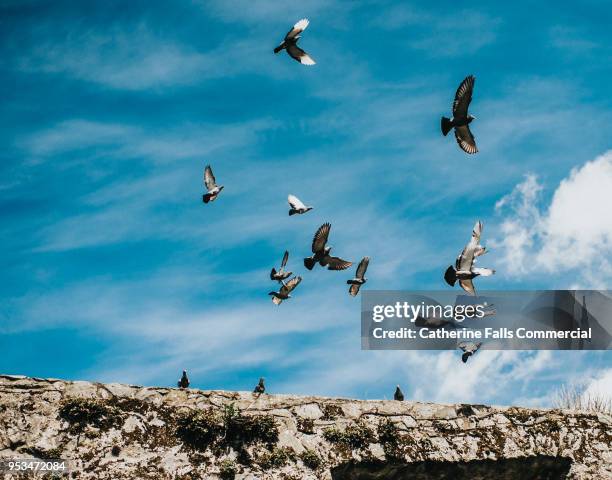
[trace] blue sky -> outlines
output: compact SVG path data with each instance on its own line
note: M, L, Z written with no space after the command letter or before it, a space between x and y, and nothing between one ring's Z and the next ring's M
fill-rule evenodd
M326 220L332 223L331 243L337 254L355 261L371 255L367 289L444 289L443 273L466 242L476 218L485 222L483 240L492 248L485 261L499 273L476 284L480 289L611 288L612 225L608 209L612 188L612 99L609 93L612 70L611 12L606 2L583 2L579 7L551 2L517 2L502 6L489 2L348 2L315 0L300 2L176 1L91 2L3 1L0 8L0 79L5 95L1 104L0 199L3 285L0 294L0 372L155 385L173 385L183 367L189 370L195 388L248 390L262 374L273 392L388 399L399 382L410 399L547 405L556 386L578 380L597 383L612 392L612 357L609 352L480 352L466 368L456 352L360 352L359 300L346 295L347 272L307 271L293 299L277 308L270 302L268 273L288 248L290 268L299 273L315 229ZM439 117L448 114L456 87L467 74L477 75L472 111L480 153L469 157L439 131ZM318 63L307 68L272 50L294 22L305 16L312 22L300 42ZM225 189L215 204L202 205L202 170L209 162ZM290 192L316 208L306 215L288 218L286 200Z

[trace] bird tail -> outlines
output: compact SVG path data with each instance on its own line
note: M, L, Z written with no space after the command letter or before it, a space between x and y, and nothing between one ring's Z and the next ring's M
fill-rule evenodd
M270 274L270 278L271 280L275 280L275 278L274 278L277 272L275 268L272 268Z
M468 359L472 354L469 352L465 352L467 353L463 353L462 358L463 363L466 363Z
M290 216L294 215L298 213L297 210L293 209L290 209L289 212L289 216Z
M455 268L451 265L452 266L449 266L444 275L445 280L450 286L454 286L456 282L457 279L456 272Z
M448 118L443 116L441 119L441 129L444 136L446 136L452 128L452 121Z
M347 284L351 285L355 285L359 284L359 282L353 279L349 280L347 280Z
M312 270L316 262L315 261L313 257L306 257L308 258L304 258L304 265L308 270Z
M283 50L285 47L285 43L284 41L274 49L274 53L276 54Z
M211 198L211 194L206 193L208 194L203 195L203 202L205 203L209 203L209 202Z

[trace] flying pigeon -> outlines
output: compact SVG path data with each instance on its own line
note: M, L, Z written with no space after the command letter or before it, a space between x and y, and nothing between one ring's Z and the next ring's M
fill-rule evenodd
M278 271L274 268L271 269L270 276L270 280L275 280L282 283L286 279L292 275L292 272L284 270L288 260L289 252L285 251L281 264L280 270Z
M351 280L347 280L347 284L351 285L349 289L349 294L352 296L356 296L359 292L361 285L365 284L367 280L364 276L367 270L369 263L369 257L364 257L360 262L357 268L356 274L355 278Z
M280 52L281 50L286 49L287 53L294 59L304 65L314 65L316 62L303 50L297 46L297 43L300 38L301 33L309 26L309 19L300 19L286 35L284 39L274 50L275 54Z
M186 370L183 370L181 379L177 382L177 386L182 389L188 388L190 383L188 378Z
M290 216L297 214L303 214L313 209L313 207L304 205L295 195L289 194L288 197L288 202L290 206L289 215Z
M286 300L291 297L290 292L295 289L302 279L300 276L298 276L291 279L285 283L281 281L282 285L278 292L269 292L269 295L272 296L272 300L274 304L279 305L281 304L283 300Z
M216 184L216 181L210 165L205 166L204 181L206 188L208 192L203 197L203 202L208 203L213 201L217 198L224 186L220 186Z
M459 280L460 285L468 294L472 295L476 294L472 279L478 276L489 276L495 273L495 270L484 268L478 268L474 267L475 258L486 253L486 248L479 244L483 226L482 222L477 221L473 229L472 235L471 239L456 260L455 267L449 266L444 275L445 280L450 286L454 286L456 281Z
M320 226L314 236L312 243L312 248L313 255L310 257L304 258L304 266L311 271L317 262L322 266L327 266L329 270L344 270L348 268L352 265L352 262L346 261L338 257L329 256L332 247L326 245L331 227L331 224L327 222Z
M258 384L255 387L253 391L253 393L261 394L265 393L265 388L264 379L262 376L259 380Z
M497 313L493 303L489 304L486 301L483 306L485 307L482 317L493 316L497 315L495 314Z
M467 362L470 356L474 355L482 345L482 342L476 342L478 343L470 342L459 342L458 346L463 352L462 357L463 364Z
M469 128L469 124L476 118L468 113L468 108L472 98L475 78L472 74L463 80L456 92L453 104L453 118L442 117L441 122L442 135L446 136L454 126L455 132L455 136L458 144L462 150L469 154L474 154L478 152L474 137Z
M397 385L396 388L394 395L394 400L399 401L404 401L404 395L402 391L401 390L399 385Z
M452 328L456 328L456 324L452 320L431 316L433 317L423 317L419 315L415 320L415 325L422 328L429 328L434 329L446 327Z

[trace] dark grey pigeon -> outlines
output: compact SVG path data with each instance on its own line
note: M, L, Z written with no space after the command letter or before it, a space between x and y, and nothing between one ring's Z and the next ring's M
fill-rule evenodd
M188 378L186 370L183 370L181 379L177 382L177 386L182 389L188 388L190 383Z
M269 292L269 295L272 296L272 300L274 304L279 305L281 304L283 300L286 300L291 297L290 292L295 289L302 279L300 276L298 276L291 279L287 283L281 282L282 286L278 292Z
M328 270L344 270L350 267L353 263L337 257L330 256L331 246L326 246L331 227L331 224L327 222L319 227L313 238L311 250L314 254L310 257L304 258L304 266L311 271L317 262L323 267L327 266Z
M468 361L469 357L473 355L478 351L482 344L482 342L476 342L478 343L470 342L459 342L458 347L463 351L462 360L464 364Z
M453 104L453 118L442 117L441 122L442 135L446 136L453 127L455 130L455 136L458 144L462 150L469 154L473 154L478 152L474 137L470 130L469 124L476 118L468 113L468 108L472 98L475 78L472 74L463 80L456 92Z
M271 269L270 275L270 279L274 281L282 282L293 274L291 271L286 271L284 270L288 260L289 252L285 251L279 271L274 268Z
M356 296L359 292L361 285L365 284L367 280L364 276L367 270L369 263L369 257L364 257L360 262L357 268L356 275L352 280L347 280L347 284L351 285L349 289L349 294L352 296Z
M450 319L441 318L433 316L431 317L423 317L419 315L415 320L415 325L422 328L429 328L434 329L446 327L452 328L456 328L456 325L454 321Z
M255 387L253 391L253 393L261 394L265 393L265 388L264 379L262 376L259 380L258 384Z
M290 206L289 215L290 216L297 214L303 214L313 209L313 206L307 206L302 202L295 196L289 193L288 198L288 202Z
M292 58L304 65L314 65L316 62L303 50L297 46L297 43L300 38L301 33L308 27L309 23L308 19L300 19L286 35L284 39L274 50L275 54L285 49Z
M394 395L394 400L399 401L404 401L404 395L402 391L401 390L399 385L397 385L396 388Z
M444 275L445 280L450 286L454 286L457 280L459 280L460 285L468 294L472 295L476 294L472 280L478 276L489 276L494 274L495 270L484 268L479 268L473 267L477 257L486 253L486 248L479 244L483 226L482 222L477 221L473 229L472 235L471 239L456 260L455 266L449 266Z
M224 186L220 186L216 184L216 180L211 169L210 164L205 167L204 177L204 181L206 188L208 192L203 197L203 202L208 203L213 201L217 198Z

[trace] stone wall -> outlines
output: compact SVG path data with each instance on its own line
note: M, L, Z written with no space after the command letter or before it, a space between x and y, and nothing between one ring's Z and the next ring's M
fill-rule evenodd
M0 376L0 458L68 458L71 466L70 478L98 480L137 479L170 479L185 480L225 478L248 479L339 479L524 478L612 478L612 418L608 415L580 412L493 407L481 405L447 405L411 402L372 401L215 391L187 390ZM10 473L4 478L20 478Z

